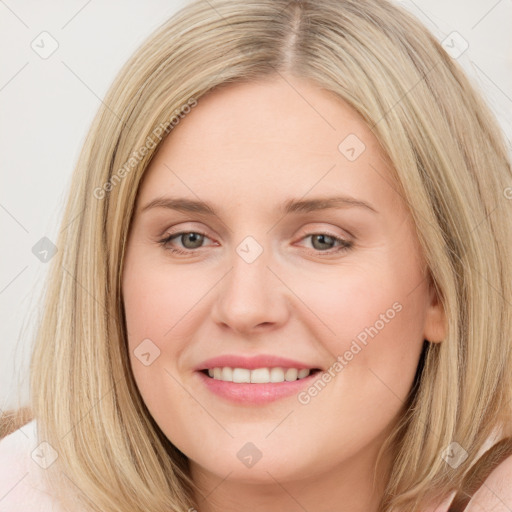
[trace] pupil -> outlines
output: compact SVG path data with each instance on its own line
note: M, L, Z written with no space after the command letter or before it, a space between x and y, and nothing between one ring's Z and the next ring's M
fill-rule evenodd
M189 233L185 235L184 236L184 242L185 240L184 246L188 248L196 248L200 246L202 241L202 235L201 235L197 233ZM192 242L192 247L188 246L188 242Z
M319 234L321 235L316 235L313 237L313 245L315 245L315 243L314 243L316 240L320 240L320 243L324 245L323 247L318 247L321 248L325 248L325 245L325 244L329 245L329 243L332 243L332 239L333 240L331 236L327 235ZM325 240L325 239L328 239L326 243ZM331 242L328 241L330 240Z

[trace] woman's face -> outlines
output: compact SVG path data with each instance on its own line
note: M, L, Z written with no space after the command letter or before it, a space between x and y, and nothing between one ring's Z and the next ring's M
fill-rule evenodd
M388 430L394 425L413 382L424 339L440 341L444 336L442 311L430 286L411 217L391 176L390 165L370 130L349 106L307 80L288 78L224 86L204 97L173 130L149 165L140 189L128 243L122 283L132 369L143 400L162 431L190 460L194 474L247 482L282 482L344 475L347 480L373 469L374 458Z

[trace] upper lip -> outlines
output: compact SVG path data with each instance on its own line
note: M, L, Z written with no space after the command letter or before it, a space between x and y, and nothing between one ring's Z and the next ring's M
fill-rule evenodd
M263 354L255 356L240 356L227 354L208 359L199 364L195 369L197 371L212 369L216 367L223 367L240 368L253 369L271 367L293 368L300 369L311 369L320 367L287 358L280 357L275 355L269 355Z

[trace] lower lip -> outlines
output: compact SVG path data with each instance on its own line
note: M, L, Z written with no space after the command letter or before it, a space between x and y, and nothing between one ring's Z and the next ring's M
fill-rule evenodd
M293 381L286 381L278 383L266 383L262 384L252 383L236 383L214 379L201 372L196 372L206 387L213 393L230 401L240 404L249 404L253 405L270 403L279 399L298 394L303 388L309 386L322 372L316 372L304 378Z

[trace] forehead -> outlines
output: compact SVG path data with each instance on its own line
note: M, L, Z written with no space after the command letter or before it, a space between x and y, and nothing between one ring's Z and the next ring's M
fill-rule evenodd
M389 163L376 138L356 111L343 101L310 81L289 77L270 80L224 85L199 99L197 106L186 115L163 142L147 170L141 187L140 196L146 201L167 191L197 199L217 198L217 202L245 201L255 207L267 206L272 202L282 202L284 198L323 195L337 193L350 196L363 196L370 202L392 201L396 204L399 199L392 182Z

